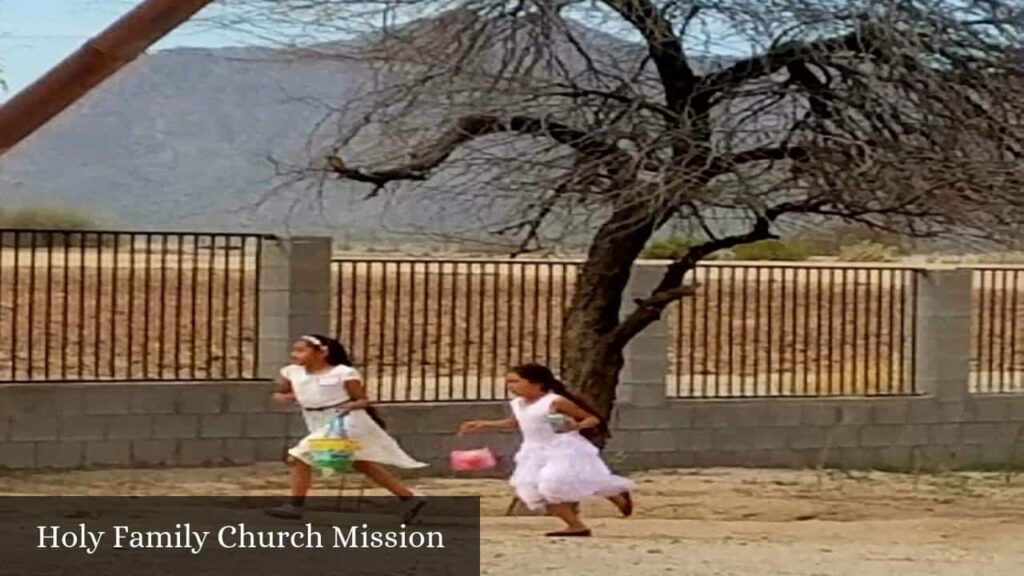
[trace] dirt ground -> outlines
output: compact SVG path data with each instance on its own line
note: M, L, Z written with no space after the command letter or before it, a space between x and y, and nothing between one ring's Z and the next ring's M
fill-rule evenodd
M432 495L480 494L483 499L482 574L518 576L597 574L724 576L775 575L809 576L964 575L1007 576L1020 574L1024 555L1024 477L998 473L966 473L919 476L872 473L719 469L666 471L633 475L638 484L636 517L625 520L616 518L611 504L596 501L583 508L596 534L592 540L548 541L539 534L557 525L552 518L503 516L511 494L502 480L425 479L414 482L422 492ZM282 494L287 488L287 474L281 465L260 465L236 468L103 471L59 473L6 473L0 477L0 493L28 495L187 495L204 494L249 495ZM320 494L336 494L337 484L320 481ZM355 494L351 483L345 493Z

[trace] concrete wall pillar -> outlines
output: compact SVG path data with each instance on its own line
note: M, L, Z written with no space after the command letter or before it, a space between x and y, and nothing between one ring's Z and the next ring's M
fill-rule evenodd
M667 321L663 317L634 338L625 348L625 364L618 389L618 403L633 406L656 407L665 405L667 401L666 392L666 382L668 375L669 330ZM624 294L621 314L623 318L636 309L635 301L649 296L660 281L664 272L664 265L657 264L638 263L634 265L630 281Z
M330 324L332 239L320 237L296 237L288 239L265 240L261 255L260 304L259 362L257 376L261 378L272 378L287 361L289 345L296 337L310 333L329 334Z
M916 312L914 319L916 331L913 347L917 389L921 393L935 396L941 400L960 401L967 396L970 373L972 270L954 269L932 269L917 272Z

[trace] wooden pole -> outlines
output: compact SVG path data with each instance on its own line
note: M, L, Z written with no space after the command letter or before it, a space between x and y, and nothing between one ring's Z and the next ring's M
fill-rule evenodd
M92 39L34 83L0 106L0 157L137 57L167 34L188 20L213 0L145 0L99 35Z

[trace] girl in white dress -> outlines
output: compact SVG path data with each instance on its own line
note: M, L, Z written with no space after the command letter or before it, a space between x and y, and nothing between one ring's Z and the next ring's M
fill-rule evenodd
M507 386L516 397L511 403L514 416L505 419L468 421L460 427L460 434L487 429L520 429L524 441L515 457L516 467L510 481L521 501L534 510L546 507L550 513L562 519L568 526L565 530L547 533L548 537L589 537L591 532L578 516L576 504L585 498L599 496L611 500L625 517L631 516L633 506L631 494L633 483L627 479L613 475L601 459L598 448L583 435L607 432L607 425L585 401L569 392L547 367L534 364L528 364L516 368L508 375Z
M347 351L337 340L319 335L304 336L293 344L291 354L292 364L282 369L277 382L281 387L272 397L278 403L297 403L301 408L309 434L288 451L291 468L291 503L267 511L270 515L285 518L301 518L304 499L312 484L312 458L310 452L310 440L326 437L331 422L339 415L344 415L345 433L358 444L354 460L354 468L398 497L414 501L404 518L408 523L424 504L423 500L413 500L414 494L381 465L389 465L401 468L419 468L428 466L409 457L383 429L383 422L370 404L358 371L351 367Z

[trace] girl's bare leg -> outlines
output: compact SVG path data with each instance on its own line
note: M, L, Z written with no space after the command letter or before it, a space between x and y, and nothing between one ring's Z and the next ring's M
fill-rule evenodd
M312 484L312 467L304 462L293 458L290 463L291 467L291 502L282 506L272 508L265 511L272 516L288 519L298 519L302 517L305 498Z
M633 511L633 504L631 495L628 492L618 495L606 498L615 505L619 510L623 517L628 517L632 515Z
M567 525L566 533L578 533L588 531L588 528L583 524L574 508L572 503L562 503L558 504L552 504L548 505L548 509L551 513L564 521ZM560 533L550 533L556 535Z
M402 523L411 524L418 516L427 502L420 498L414 498L415 494L382 466L374 462L364 461L358 461L353 464L355 468L380 486L388 490L393 494L405 501L411 501L413 505L405 510L402 515Z
M411 498L414 494L393 475L382 466L376 462L362 461L358 461L353 464L356 469L380 486L386 489L396 496L403 498Z
M291 494L293 498L300 498L305 497L312 485L312 467L305 463L299 460L293 460L291 467Z

